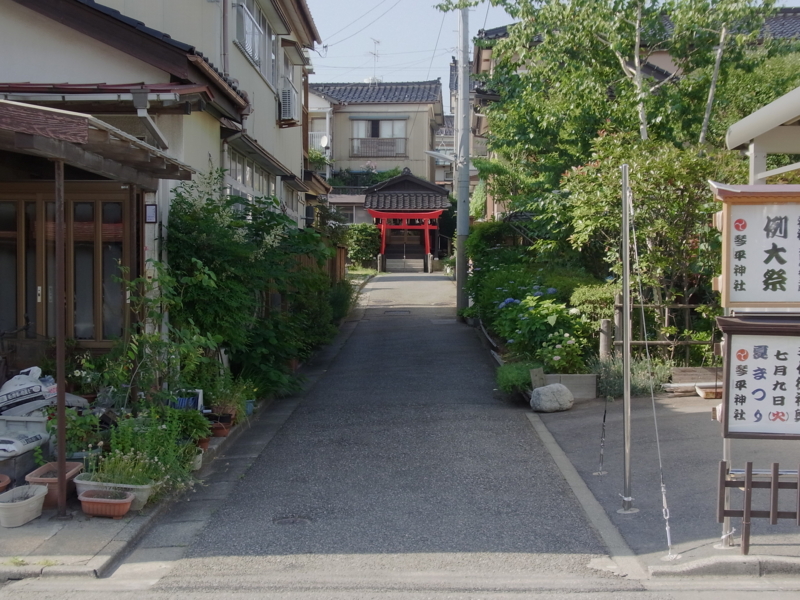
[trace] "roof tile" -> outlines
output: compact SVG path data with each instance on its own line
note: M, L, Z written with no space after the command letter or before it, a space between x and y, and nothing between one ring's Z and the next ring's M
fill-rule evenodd
M437 103L441 98L441 81L437 80L417 82L337 83L314 83L308 84L311 90L331 97L338 101L353 104L363 103L367 104L380 103Z

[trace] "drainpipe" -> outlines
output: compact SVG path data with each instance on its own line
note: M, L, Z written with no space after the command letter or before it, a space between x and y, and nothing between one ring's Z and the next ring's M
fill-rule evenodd
M328 137L328 144L329 148L325 151L326 157L330 162L332 155L332 139L331 120L332 112L333 108L331 107L325 110L326 118L326 133ZM331 177L331 165L327 163L326 168L326 180L329 180Z
M223 74L225 77L229 77L229 61L228 57L229 39L229 18L230 0L222 0L222 48L221 55Z

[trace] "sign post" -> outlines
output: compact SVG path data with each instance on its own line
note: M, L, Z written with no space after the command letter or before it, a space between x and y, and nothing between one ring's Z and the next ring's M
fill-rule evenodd
M716 318L724 337L723 409L721 417L725 450L720 469L718 518L723 524L723 548L732 546L730 518L743 516L741 553L747 554L749 546L750 518L762 516L759 511L750 512L753 487L765 487L767 482L753 482L753 463L748 461L746 471L731 469L730 443L734 439L799 440L800 436L800 185L765 185L731 186L710 182L714 196L724 204L717 224L723 233L722 274L717 286L728 316ZM773 464L770 523L777 523L777 490L780 485L777 464ZM730 489L744 485L744 512L729 509Z

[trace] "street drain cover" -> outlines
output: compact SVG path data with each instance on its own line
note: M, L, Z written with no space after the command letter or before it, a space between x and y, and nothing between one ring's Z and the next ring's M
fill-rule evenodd
M412 311L402 310L390 310L388 311L384 311L384 314L389 315L410 315Z
M280 517L273 519L273 523L279 525L287 525L310 524L312 519L306 517L298 516L287 516L285 517Z

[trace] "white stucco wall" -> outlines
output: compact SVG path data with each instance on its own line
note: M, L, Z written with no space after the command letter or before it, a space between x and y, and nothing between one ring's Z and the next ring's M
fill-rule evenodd
M134 58L80 33L45 16L30 10L10 0L0 0L0 46L3 54L0 80L5 82L60 83L99 83L118 84L144 81L166 83L170 81L169 75Z
M378 171L386 171L398 167L403 168L408 167L414 175L432 181L434 177L432 159L424 152L431 149L431 120L434 116L430 105L418 104L354 104L335 107L333 130L333 153L336 169L363 170L365 163L369 161L376 164ZM409 115L406 121L407 157L385 158L376 158L350 157L350 146L352 135L352 121L350 117L359 115L378 117L384 115L389 119L393 115Z

